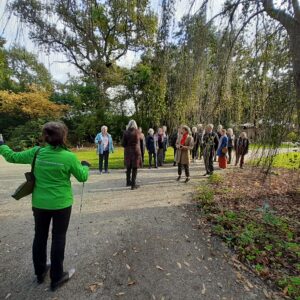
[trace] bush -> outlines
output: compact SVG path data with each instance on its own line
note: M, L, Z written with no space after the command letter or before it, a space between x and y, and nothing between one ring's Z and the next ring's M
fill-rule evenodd
M299 141L300 138L299 137L297 133L295 132L290 132L287 136L287 140L288 142L292 142L294 143L298 141Z

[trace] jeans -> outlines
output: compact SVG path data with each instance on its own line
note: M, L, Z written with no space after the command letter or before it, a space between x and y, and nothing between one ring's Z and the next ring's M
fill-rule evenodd
M182 168L183 166L185 170L185 174L187 178L190 177L189 166L190 165L178 163L178 175L181 176L182 174Z
M63 275L63 265L65 248L66 238L66 234L68 227L72 208L71 206L67 208L56 210L52 210L33 208L32 207L35 224L35 234L33 244L33 262L36 276L41 275L46 271L47 251L47 243L50 223L52 218L52 231L51 260L50 278L53 283L60 280Z
M156 153L152 152L149 152L149 167L152 167L152 156L154 159L154 165L157 169L157 157Z
M107 151L103 151L103 154L99 154L99 171L102 172L103 168L103 160L104 162L104 169L106 173L108 170L108 164L109 154L109 150L105 150Z

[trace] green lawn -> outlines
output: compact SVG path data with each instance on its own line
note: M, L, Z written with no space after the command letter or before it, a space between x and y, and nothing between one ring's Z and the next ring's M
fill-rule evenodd
M84 149L82 150L73 150L79 160L85 160L91 163L92 165L91 169L98 169L98 163L99 159L95 149ZM120 169L124 168L124 148L120 147L116 147L114 153L110 154L109 161L109 169ZM173 148L169 147L167 153L166 160L167 164L173 162ZM148 154L146 151L145 156L145 166L148 166Z
M296 169L300 169L300 152L291 152L287 153L282 153L275 156L273 162L272 161L272 166L277 168ZM265 161L265 159L263 159L259 161L256 159L251 161L250 160L250 164L255 165L259 162L259 165L262 165Z

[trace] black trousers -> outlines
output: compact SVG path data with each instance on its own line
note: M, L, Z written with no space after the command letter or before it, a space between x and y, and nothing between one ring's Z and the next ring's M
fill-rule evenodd
M63 266L66 238L66 234L68 227L72 208L71 206L67 208L56 210L50 210L35 208L33 208L33 213L35 224L35 234L33 244L33 262L36 275L42 275L46 269L47 255L47 243L50 223L52 219L52 231L51 260L50 278L53 283L60 280L63 274Z
M181 176L182 174L182 167L184 167L186 177L190 177L189 166L190 165L178 163L178 175Z
M214 171L213 163L214 157L214 151L204 151L204 161L205 165L206 173L210 174L211 173Z
M152 167L152 156L154 159L154 166L157 167L157 154L153 152L149 152L149 167Z
M228 164L231 164L232 159L232 155L233 147L228 147L228 156L229 156L228 160Z
M132 187L136 186L137 170L137 168L127 167L126 174L126 183L127 185L131 185Z
M105 150L107 151L103 151L103 154L99 154L99 171L102 172L103 168L103 160L104 162L104 169L107 173L108 169L108 164L109 154L109 150Z

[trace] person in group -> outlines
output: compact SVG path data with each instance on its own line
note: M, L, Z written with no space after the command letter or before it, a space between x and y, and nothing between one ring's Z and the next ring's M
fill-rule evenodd
M203 154L203 139L204 131L203 126L202 124L198 124L197 127L197 132L198 136L197 141L198 145L197 146L197 159L198 157L201 161Z
M228 138L226 134L226 129L221 129L221 136L219 140L219 143L217 151L219 166L222 169L226 169L227 167L227 161L228 143Z
M158 145L158 150L157 154L158 166L163 166L164 158L165 145L164 142L164 133L162 128L158 128L158 131L156 137Z
M157 150L158 148L157 141L154 135L154 131L151 127L148 132L148 135L146 139L146 146L149 156L149 169L153 168L152 167L152 157L154 160L154 165L156 169L157 167Z
M166 154L169 144L169 137L167 131L167 126L163 126L162 128L164 136L163 145L164 145L163 158L163 163L166 163Z
M190 179L190 173L189 169L190 159L190 152L193 148L194 145L192 136L190 134L190 130L188 126L185 125L181 127L181 133L177 141L177 151L176 156L178 167L178 175L177 180L178 182L181 178L182 172L182 168L186 169L185 170L185 177L186 175L185 183L187 183Z
M218 139L220 139L222 134L221 133L221 132L223 128L223 127L222 125L218 125L216 132L216 133L218 137ZM217 159L217 152L218 144L215 148L214 160L216 163Z
M170 138L170 144L172 147L174 151L174 157L173 166L176 166L176 155L177 149L176 144L179 134L180 136L181 130L181 126L178 126L178 128L174 130L174 131Z
M101 175L103 171L103 161L104 163L104 172L109 174L108 170L108 166L109 154L114 152L114 150L113 141L111 136L108 132L108 127L104 125L101 128L101 132L97 134L95 139L95 143L97 146L97 153L99 156L99 171Z
M192 151L192 161L195 162L197 157L197 153L199 145L198 140L198 136L197 127L192 127L192 133L193 141L194 145Z
M124 133L122 143L124 150L126 170L126 186L131 186L131 190L137 189L139 187L136 183L137 175L137 170L141 165L141 158L140 137L140 133L136 124L135 120L130 120L127 126L127 130Z
M144 165L144 155L146 146L146 142L144 134L142 130L142 127L139 127L140 139L141 156L142 160L142 168Z
M244 158L247 153L248 153L249 147L249 140L248 140L246 132L241 132L240 136L239 137L236 141L235 145L236 157L236 161L235 166L237 166L240 161L240 167L242 170L244 163Z
M214 170L213 163L214 156L216 151L214 150L218 148L219 140L218 135L214 132L213 131L213 124L208 124L205 130L205 133L203 137L203 145L204 149L203 153L204 161L206 172L204 176L208 175L212 175Z
M233 131L232 127L227 129L228 145L228 164L231 164L232 158L232 154L234 146L235 137Z
M35 232L32 250L34 268L38 284L43 283L49 269L50 269L51 289L55 290L70 279L76 271L72 268L68 272L64 272L63 264L65 251L66 235L69 223L73 201L73 197L70 178L72 174L79 182L83 182L87 181L89 173L89 163L85 161L80 162L74 154L66 148L67 128L62 122L49 122L44 125L42 131L42 135L46 144L45 147L36 147L20 152L14 152L9 147L4 144L0 145L0 153L9 163L32 164L35 156L37 157L34 170L35 184L32 196L32 205L35 227ZM47 265L47 243L50 224L52 219L52 226L51 265Z

